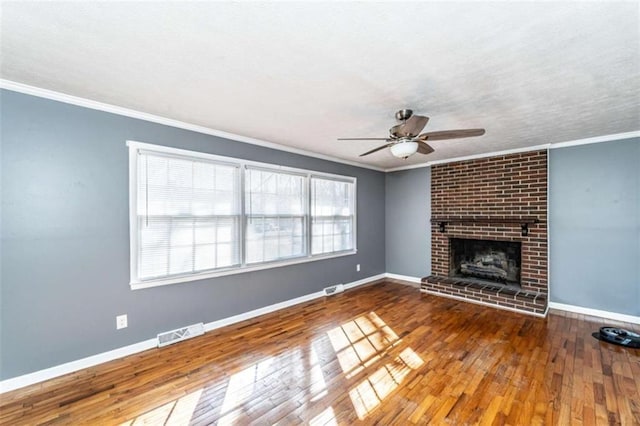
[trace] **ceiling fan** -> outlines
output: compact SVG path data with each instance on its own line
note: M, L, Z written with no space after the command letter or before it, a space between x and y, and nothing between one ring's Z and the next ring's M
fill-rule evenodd
M360 155L362 157L373 153L388 147L390 147L391 154L399 158L405 159L417 152L423 154L430 154L435 150L425 142L429 140L441 140L463 138L480 136L485 133L485 129L467 129L427 132L419 134L424 128L429 121L428 117L417 115L413 115L412 109L403 109L396 112L395 118L402 123L393 126L389 131L389 137L385 138L338 138L338 140L385 140L387 143Z

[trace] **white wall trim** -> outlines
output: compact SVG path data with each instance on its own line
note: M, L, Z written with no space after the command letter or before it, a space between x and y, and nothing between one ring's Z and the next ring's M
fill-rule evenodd
M145 281L135 281L132 275L129 287L133 290L142 290L162 286L203 280L264 270L307 263L332 259L340 257L349 256L357 254L357 248L351 250L329 254L324 254L314 255L310 254L296 258L269 262L252 266L239 266L224 270L207 273L189 275ZM137 258L131 256L132 262ZM136 236L132 234L131 240ZM131 253L135 253L132 248Z
M415 164L404 166L403 166L388 168L384 170L386 173L400 171L415 169L431 167L430 166L434 163L429 161L429 162Z
M465 156L439 160L430 161L425 163L415 165L399 167L384 170L387 172L391 172L424 167L429 167L434 165L445 164L454 162L474 160L475 159L486 158L498 156L507 155L518 153L549 149L551 144L543 144L534 146L498 151L476 154Z
M0 386L0 394L51 379L80 370L157 347L157 339L153 338L144 341L52 367L1 381ZM499 309L541 317L545 317L550 309L554 309L577 313L640 325L640 317L554 302L549 302L547 310L544 314L540 314L487 303L474 300L421 289L422 293L430 294ZM205 332L210 331L309 301L323 297L330 297L320 291L299 297L205 324ZM345 284L345 290L377 281L386 278L402 280L420 284L421 278L389 273L383 273Z
M357 253L357 236L355 230L352 234L352 242L353 248L337 252L318 254L313 254L309 247L306 254L297 257L277 260L255 264L247 264L242 255L239 264L227 268L204 272L145 280L140 280L138 276L138 219L136 211L138 184L137 170L138 164L138 154L145 152L167 154L191 159L195 158L214 162L236 168L238 175L238 182L241 198L244 191L242 184L247 168L252 167L270 171L292 173L305 178L305 205L310 205L311 182L313 178L323 178L353 184L352 195L357 196L357 181L356 177L277 165L170 147L129 140L125 142L129 149L129 198L130 260L130 286L133 291L167 285L196 281L293 265L330 259L343 256L353 255ZM357 228L357 212L355 197L353 197L353 229ZM246 217L244 210L244 202L240 202L240 217ZM311 235L310 225L308 220L306 234ZM241 252L245 241L240 237ZM310 206L305 212L310 215Z
M551 273L552 263L551 259L552 253L551 238L550 215L551 217L550 189L551 185L550 184L551 176L550 172L551 164L551 157L550 152L551 151L547 150L547 171L546 182L547 186L546 197L547 208L546 217L547 243L547 294L549 298L552 292ZM547 308L544 315L546 315L549 309L549 303L547 303Z
M550 144L543 144L539 145L525 147L485 153L478 154L460 157L455 158L431 161L429 165L435 165L461 161L465 161L483 158L487 158L491 157L515 154L520 153L549 149Z
M235 134L160 116L114 105L62 93L0 78L0 88L34 96L92 109L169 126L236 141L296 154L373 170L384 172L384 168L331 156L317 153L272 142L250 137Z
M476 154L472 155L439 160L430 161L423 163L400 167L388 168L383 171L388 172L392 172L412 169L429 167L434 165L492 157L548 149L557 149L588 144L617 141L636 137L640 137L640 131L634 131L622 133L605 135L594 137L574 140L561 142L556 142L520 148Z
M424 289L420 289L420 292L423 293L452 299L470 303L476 304L507 311L534 316L542 318L546 317L548 311L548 307L543 314L507 307L475 300L457 296L441 293Z
M633 131L629 132L605 135L594 137L575 140L561 142L557 142L551 143L550 149L556 149L574 146L606 142L610 142L614 141L627 139L631 138L640 137L640 131Z
M419 277L410 276L397 274L390 273L386 273L385 276L386 278L393 279L410 282L411 283L415 283L419 285L421 282L421 278Z
M595 309L573 305L565 304L554 302L549 302L549 308L554 309L598 317L618 321L636 324L640 324L640 316L635 316Z
M240 142L325 160L383 172L391 172L428 167L432 165L483 158L544 149L552 149L640 137L640 130L560 142L555 142L539 145L485 153L439 160L405 166L386 168L379 167L368 164L317 153L272 142L218 130L135 110L37 87L5 79L0 79L0 88L12 91L83 107L156 123Z
M153 348L157 346L157 337L130 345L62 364L20 376L4 380L0 382L0 394L57 377L83 369L137 353Z
M144 341L84 358L5 380L0 382L0 394L48 380L80 370L157 347L157 338L152 338ZM262 315L273 312L298 304L326 296L320 291L260 308L234 316L207 323L204 326L206 332ZM377 281L386 277L384 273L345 284L345 290Z
M280 310L298 304L313 300L318 298L325 297L323 291L320 291L313 293L264 307L226 318L205 324L205 332L206 332L239 322L254 318L262 315ZM364 279L349 283L344 285L345 289L349 289L385 278L385 273L373 276Z
M207 332L250 319L282 309L298 304L313 300L321 297L325 294L321 291L296 298L250 311L230 317L225 318L205 324L205 332Z
M349 283L344 284L345 291L346 290L351 289L356 287L370 283L372 283L385 278L385 274L384 273L369 277Z

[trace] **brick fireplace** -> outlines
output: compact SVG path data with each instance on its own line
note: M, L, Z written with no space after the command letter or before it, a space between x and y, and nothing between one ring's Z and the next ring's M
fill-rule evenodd
M547 151L537 151L435 165L431 169L432 275L422 279L421 291L539 315L546 314L548 289L547 266Z

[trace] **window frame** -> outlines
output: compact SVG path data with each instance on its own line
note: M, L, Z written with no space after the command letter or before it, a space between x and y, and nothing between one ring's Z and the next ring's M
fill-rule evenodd
M215 160L207 158L198 158L174 153L170 153L157 150L152 150L144 148L136 149L134 157L136 172L136 179L140 177L137 172L138 162L138 156L143 154L158 157L189 161L198 160L203 163L219 166L227 167L235 169L235 183L236 188L240 189L242 184L241 178L242 174L241 167L237 164L231 162ZM139 282L151 282L155 280L166 280L186 276L202 274L235 268L241 265L242 254L238 252L238 262L228 266L207 269L196 272L179 273L164 275L142 279L138 279ZM229 217L235 217L237 221L237 227L234 238L239 243L242 236L242 210L240 205L241 201L240 194L236 194L236 208L237 214L231 215L212 215L212 217L220 218ZM135 233L139 237L139 218L137 215L139 199L135 204L130 206L132 215L136 222ZM132 261L132 276L139 277L139 272L140 257L135 257L135 264ZM166 215L171 220L187 219L178 215ZM136 256L140 254L138 242L138 238L135 238L136 250ZM140 182L136 181L135 189L137 197L137 192ZM201 217L195 216L188 216L194 221Z
M264 264L281 262L308 257L309 253L309 245L308 241L309 237L306 232L309 228L310 212L308 206L309 194L308 173L303 173L299 171L286 170L282 168L275 169L271 167L258 166L246 163L243 167L241 172L243 184L241 189L243 206L241 210L244 236L242 242L242 265L249 267ZM265 214L261 215L251 215L247 213L246 208L247 204L246 195L246 179L248 170L261 171L271 173L278 173L301 177L303 178L302 198L303 204L302 203L303 211L301 215L269 215ZM248 254L247 234L250 219L257 216L262 216L262 218L279 218L288 216L291 218L302 217L303 221L303 243L304 253L301 255L295 255L284 258L278 258L270 260L258 262L248 262Z
M357 254L357 178L353 177L322 172L211 154L130 140L126 140L129 153L129 215L130 261L130 286L133 290L186 282L256 271ZM238 167L240 175L239 189L240 193L240 228L239 233L240 255L240 265L211 271L143 280L138 279L138 242L137 191L138 187L137 158L139 150L181 157L188 159L208 161ZM274 172L282 172L304 176L305 208L306 223L304 227L305 247L306 252L303 256L246 264L246 238L248 222L248 216L245 211L245 173L248 168L259 169ZM311 255L312 232L311 201L311 177L341 181L353 184L353 248L348 250Z
M350 207L352 211L353 225L351 236L352 249L343 250L313 254L313 221L314 217L313 212L313 202L311 194L313 193L313 178L324 180L346 183L351 183L351 181L333 176L327 176L315 173L313 173L309 176L308 187L308 207L309 235L308 237L309 241L308 246L309 254L313 256L321 256L328 253L329 254L344 252L349 252L353 250L357 250L357 237L356 233L357 215L356 211L357 201L357 188L355 182L350 194L352 198ZM335 218L344 216L332 216ZM325 216L316 216L320 218Z

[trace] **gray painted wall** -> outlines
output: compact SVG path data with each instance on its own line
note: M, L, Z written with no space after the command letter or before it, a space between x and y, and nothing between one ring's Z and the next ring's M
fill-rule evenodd
M422 278L429 275L431 271L431 230L430 226L431 208L430 202L431 168L418 168L409 170L387 173L385 181L386 189L386 260L387 272L396 274Z
M151 338L158 332L201 321L208 322L318 291L329 284L348 282L385 272L420 277L430 274L430 168L415 169L387 174L227 140L11 92L0 91L1 124L0 283L0 379L10 378ZM128 177L127 139L270 163L358 177L358 253L352 256L137 291L129 290ZM550 150L550 207L551 301L640 316L640 139ZM115 315L128 313L130 327L115 331ZM355 264L361 263L361 272L355 272Z
M640 316L640 138L550 150L549 186L550 266L551 301L619 313ZM386 272L421 277L430 274L430 168L388 173L386 177Z
M549 191L550 209L549 221L550 231L550 271L551 301L619 313L640 316L640 138L551 150Z
M152 338L159 332L198 322L209 322L318 291L330 284L347 283L385 272L385 245L383 229L385 225L385 177L383 173L269 149L7 91L1 91L2 185L1 213L1 346L0 379L6 379ZM242 274L134 291L129 288L128 169L128 151L124 143L127 139L240 158L358 177L358 251L356 255ZM115 331L115 316L124 313L129 315L129 328ZM356 272L356 263L361 263L361 272Z

